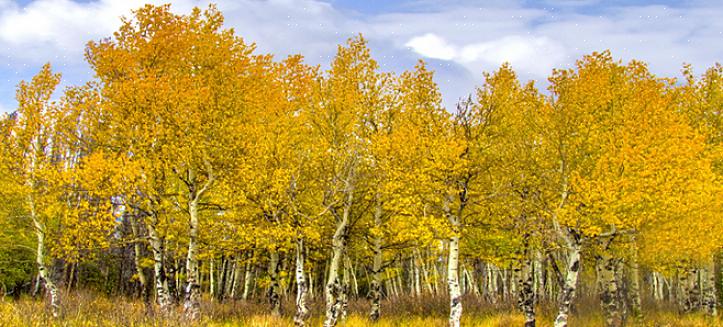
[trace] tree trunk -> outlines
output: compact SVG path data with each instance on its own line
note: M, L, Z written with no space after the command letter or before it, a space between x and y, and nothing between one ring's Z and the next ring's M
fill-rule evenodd
M295 326L305 326L305 321L309 315L309 310L307 302L308 296L308 287L305 275L304 266L304 246L302 237L298 236L297 238L296 255L296 264L295 275L297 288L296 305L296 312L294 319Z
M436 295L440 293L439 281L441 280L440 274L436 260L432 262L433 283L434 290Z
M253 281L254 265L252 264L253 256L254 256L252 251L248 256L245 264L244 283L242 297L243 300L247 300L252 291L251 289L252 287Z
M343 324L346 320L348 311L349 294L350 277L351 275L349 261L347 255L343 255L342 286L342 291L339 296L339 301L341 304L341 308L339 312L339 319Z
M373 253L372 276L372 281L371 281L369 297L371 301L370 316L370 320L374 322L378 321L381 315L381 288L382 276L381 278L383 260L382 245L383 240L381 234L376 234L373 240L372 249ZM381 225L382 221L381 222L382 209L381 205L377 201L374 217L375 225L378 229Z
M279 279L279 268L280 270L279 254L277 249L272 249L270 252L270 260L268 268L268 272L270 279L270 285L268 293L268 297L269 303L271 307L271 312L272 316L279 317L281 314L281 299Z
M516 280L515 271L508 269L504 269L502 274L504 299L507 300L510 298L510 294L516 294L516 284L514 281Z
M706 313L711 316L717 316L717 294L715 282L716 282L715 273L715 258L712 258L711 261L706 268L702 269L702 284L704 285L703 290L703 306Z
M70 292L72 288L76 273L77 263L69 263L66 267L67 272L65 285L66 289L66 293Z
M345 256L346 259L347 269L349 273L349 277L351 278L351 285L353 285L353 293L355 297L358 297L359 293L358 280L357 282L356 271L356 263L353 264L348 256ZM345 284L350 285L349 280L347 280ZM348 293L347 296L348 298Z
M527 241L525 241L525 252L523 257L519 274L519 281L518 304L525 317L525 327L533 327L536 325L535 302L535 275L533 269L533 265L527 246Z
M390 274L388 270L385 270L386 277L385 282L387 293L386 291L387 297L394 296L396 297L396 289L394 283L394 281Z
M186 281L187 283L185 293L186 298L184 305L185 316L190 320L195 321L200 318L200 304L199 265L197 257L197 246L199 231L198 202L198 196L195 194L191 194L188 204L189 216L190 216L189 225L189 240L187 257L186 262Z
M166 271L165 266L163 241L158 235L156 229L158 222L157 214L153 213L149 216L150 222L147 226L150 246L154 261L154 281L157 301L162 313L166 314L170 312L171 301L170 294L168 287Z
M534 281L535 299L535 303L539 303L545 295L546 281L546 269L542 255L539 251L535 251L534 256L533 267Z
M215 262L214 258L210 258L209 261L209 289L208 289L212 302L215 297L216 293L215 291L216 287L216 283L215 272L214 273L215 267ZM199 280L199 285L201 285L203 280Z
M240 253L237 253L233 267L233 282L231 285L230 295L231 299L236 300L238 299L240 284L243 271L242 268L243 267L242 262L240 258Z
M421 294L421 272L419 259L416 256L416 250L414 250L413 253L412 257L413 273L413 282L414 292L415 296L420 296Z
M567 327L571 304L575 296L581 261L580 262L581 242L579 235L575 232L571 230L567 230L566 240L568 244L568 258L566 274L561 292L562 292L559 305L558 314L555 320L554 327Z
M488 285L487 287L489 291L489 300L493 303L497 303L499 291L498 284L498 268L491 264L487 264L488 274Z
M664 289L665 283L663 280L664 277L659 273L658 272L654 272L652 273L653 285L653 297L656 302L665 300L665 294Z
M680 290L679 301L683 312L688 313L700 309L700 293L698 269L685 269L679 275L679 286Z
M170 277L166 278L167 287L169 291L171 302L172 304L176 304L180 302L180 298L182 294L183 290L181 284L181 277L184 272L184 267L181 266L181 259L175 259L171 268L168 272ZM165 248L168 248L167 243L166 244Z
M230 280L228 273L231 267L229 267L230 257L227 256L222 254L220 264L219 270L220 269L218 277L216 294L218 302L223 302L226 296L226 291L228 287Z
M335 326L339 317L342 315L343 305L343 296L345 290L339 275L339 269L342 263L344 253L346 249L347 225L347 217L346 213L343 219L337 225L332 241L332 256L329 265L328 279L326 285L325 293L326 299L326 309L324 327L328 327Z
M630 262L630 285L629 289L630 293L630 304L631 314L632 318L638 320L642 318L641 296L640 279L640 270L637 255L637 249L633 249L634 252Z
M38 267L38 273L39 277L43 282L48 296L51 313L54 318L58 318L59 314L60 300L57 287L50 276L50 273L45 263L46 260L45 255L45 226L40 221L36 214L36 209L31 195L30 200L31 215L35 228L35 232L37 241L36 252L36 263Z
M622 326L622 316L620 310L620 304L618 300L619 285L616 277L617 263L618 259L607 253L602 253L598 259L599 261L597 267L598 278L600 282L600 299L603 313L605 320L605 325L609 327L615 327Z
M308 298L312 300L312 302L315 298L314 287L315 289L315 277L314 270L313 268L309 271L309 275L307 279L308 281Z
M471 292L476 296L480 296L480 291L478 287L477 286L476 279L474 275L474 270L470 270L465 266L467 265L463 265L463 269L465 284L465 288L464 286L465 291L462 293L465 294Z
M142 244L141 238L142 238L138 224L138 217L135 215L128 215L134 240L134 264L140 285L142 298L146 309L146 314L151 314L153 309L151 302L150 294L148 291L148 281L144 270L141 264L142 252Z
M454 231L455 235L449 238L449 252L447 273L447 277L450 301L449 327L459 327L462 313L461 291L460 290L458 269L459 267L459 236L455 234L459 231Z
M424 282L424 285L426 289L428 294L433 295L434 293L433 285L430 279L429 272L427 268L427 261L425 257L423 257L421 252L417 250L416 249L418 257L420 261L420 265L422 273L422 277ZM425 254L426 256L426 251Z
M237 265L238 259L234 256L229 256L226 261L227 269L226 268L225 281L226 279L225 286L223 297L225 299L231 297L234 292L233 291L236 286L236 277Z

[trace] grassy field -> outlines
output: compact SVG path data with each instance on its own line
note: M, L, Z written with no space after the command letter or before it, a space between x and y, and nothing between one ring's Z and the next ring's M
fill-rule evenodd
M271 317L265 313L266 308L265 303L233 301L222 303L204 301L202 309L204 313L203 319L195 324L190 324L182 319L180 310L169 317L147 314L141 302L126 298L111 298L79 293L66 295L61 318L56 320L50 317L43 302L29 298L14 300L7 298L0 302L0 326L137 326L269 326L292 326L293 302L286 302L284 308L286 313L279 318ZM380 327L405 326L426 327L447 325L444 299L407 299L398 301L386 301L383 319L375 325ZM469 298L467 301L462 322L462 326L522 326L524 322L522 315L516 312L511 304L491 304ZM694 326L723 326L722 320L698 315L688 315L682 316L670 310L658 309L648 309L643 321L629 321L628 326L668 326L673 327ZM602 319L593 300L578 306L576 315L571 319L570 326L602 326ZM357 327L373 325L365 317L366 301L350 302L350 316L340 326ZM554 314L553 307L544 305L539 308L538 326L551 326ZM318 302L314 304L313 316L309 321L309 326L321 326L321 308L322 304Z

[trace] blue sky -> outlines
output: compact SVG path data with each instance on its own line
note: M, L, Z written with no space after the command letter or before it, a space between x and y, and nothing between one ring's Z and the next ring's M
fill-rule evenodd
M419 0L396 1L368 0L213 0L226 15L226 24L247 40L257 43L259 51L273 53L280 57L297 53L305 55L309 63L326 66L335 53L336 45L359 33L368 38L374 55L384 69L398 72L412 68L418 59L425 59L434 70L447 106L452 106L456 100L472 92L482 81L482 72L492 70L508 60L523 79L535 80L543 88L551 69L570 67L581 55L610 48L615 57L623 60L638 59L648 62L654 74L678 77L683 62L691 63L698 73L723 58L723 1L555 0L533 1L529 0L451 1ZM0 112L13 110L15 87L20 80L30 78L46 61L63 74L64 85L80 84L93 77L83 58L84 43L109 36L118 28L120 17L147 2L158 4L168 1L111 0L0 0ZM205 7L209 1L181 0L172 2L174 11L187 14L193 6Z

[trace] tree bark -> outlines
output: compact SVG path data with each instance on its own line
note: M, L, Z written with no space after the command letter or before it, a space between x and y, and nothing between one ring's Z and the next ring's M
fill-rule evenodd
M216 287L215 266L215 262L214 258L210 258L209 261L209 270L208 268L209 276L209 289L208 289L212 302L215 297L216 293L216 291L215 293ZM202 284L202 280L199 280L199 285Z
M226 299L232 296L234 289L236 285L236 281L235 277L237 276L236 272L237 270L236 268L238 260L235 256L228 256L226 260L225 270L226 272L224 276L225 286L222 299Z
M630 303L631 315L633 319L641 319L642 317L641 295L640 280L640 270L637 255L637 247L632 250L634 251L630 263ZM637 245L633 244L634 247Z
M339 319L343 324L346 320L348 312L349 293L351 271L348 257L345 252L342 259L343 260L342 281L342 291L339 296L339 301L341 304L341 308L339 312Z
M565 279L562 288L562 292L559 305L558 314L555 320L554 327L567 327L572 301L575 296L581 261L580 255L581 251L581 241L580 237L575 231L568 229L565 237L568 247L568 259Z
M239 290L243 271L242 266L243 268L242 262L240 257L240 253L237 253L234 260L235 260L233 267L233 282L231 285L230 295L231 299L236 300L238 299Z
M279 254L277 249L272 249L270 252L270 259L268 268L268 272L270 279L270 284L268 296L269 303L271 307L271 312L272 316L279 317L281 314L281 292L279 280L279 268L280 270Z
M535 304L535 277L533 265L528 248L527 242L526 240L524 245L525 251L521 264L521 268L519 274L519 281L518 304L525 317L525 327L535 327L536 323Z
M447 272L447 279L450 301L449 327L459 327L462 314L462 307L461 294L459 282L459 275L458 271L459 267L459 236L457 235L458 231L454 231L455 235L449 238L449 252ZM456 224L452 225L458 227L458 221L455 219Z
M141 264L142 252L142 244L141 238L142 238L139 226L138 216L134 215L128 215L134 240L134 264L140 285L142 298L146 309L146 314L151 314L153 309L150 294L148 291L148 281L144 270Z
M371 281L369 297L371 301L370 316L370 320L374 322L378 321L381 315L381 290L382 276L381 278L383 260L382 245L383 240L381 234L379 234L374 236L372 247L373 254L372 273L372 281ZM376 227L380 228L382 222L381 218L382 214L382 209L381 205L377 200L377 205L375 206L374 221Z
M304 266L304 241L301 236L297 236L296 253L296 264L295 275L297 288L296 303L296 313L294 317L294 322L295 326L305 326L305 322L309 315L309 310L307 302L308 298L308 287L305 275Z
M417 253L418 257L420 261L420 265L422 273L422 277L424 282L424 285L428 293L428 294L433 295L434 293L433 285L430 279L429 272L427 266L427 262L425 257L423 257L421 251L415 250Z
M665 293L664 291L665 283L663 279L664 278L661 274L657 272L653 272L652 274L653 286L653 297L655 301L661 301L665 300Z
M250 252L248 256L245 264L244 283L244 287L242 295L242 300L247 300L252 292L253 277L254 269L254 265L252 264L253 256L254 258L253 252Z
M702 284L704 285L703 290L703 306L706 313L711 316L717 316L717 305L718 303L717 298L715 271L715 258L712 258L710 263L702 270Z
M186 284L184 309L186 317L190 320L195 321L200 318L200 303L199 264L197 259L199 228L198 203L198 195L192 191L189 197L188 208L190 220L189 221L189 240L187 257L186 262Z
M164 250L163 241L159 236L156 230L156 227L158 223L158 216L153 212L149 217L150 223L146 225L148 233L150 246L154 261L154 281L157 301L162 313L166 314L170 312L171 301L170 294L168 287L166 270L164 263Z
M339 276L339 269L342 263L344 253L346 249L346 244L348 217L345 213L343 219L337 223L336 229L332 239L332 256L329 265L329 272L325 290L326 302L326 310L324 323L324 327L331 327L336 325L339 318L342 314L343 306L343 295L346 291Z
M698 269L685 269L679 276L680 294L678 299L684 313L689 313L700 309L700 289Z
M541 254L540 251L535 251L533 265L534 280L535 298L535 303L539 303L543 298L545 294L546 284L546 266Z
M421 294L421 270L419 266L421 264L416 256L416 251L413 251L412 259L411 264L412 262L413 274L413 279L414 295L416 296L420 296Z
M308 298L312 300L312 302L315 298L314 287L315 289L315 282L314 284L315 278L314 270L313 268L309 271L308 279L307 277L308 283Z
M497 268L489 262L486 266L487 270L486 289L487 289L488 299L491 303L497 303L498 295L497 278L498 280Z
M622 326L622 316L620 310L620 304L618 300L619 285L616 276L617 264L618 259L607 253L603 253L598 258L597 271L600 284L600 299L606 327L615 327Z
M34 225L37 242L36 249L36 263L38 267L38 276L43 282L48 296L51 313L54 318L59 318L60 300L58 290L56 285L52 279L45 263L45 225L38 219L36 212L34 200L31 195L29 197L31 216Z

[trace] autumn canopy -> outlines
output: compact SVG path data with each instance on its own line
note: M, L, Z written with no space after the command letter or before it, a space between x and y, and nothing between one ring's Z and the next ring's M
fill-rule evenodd
M527 326L535 326L537 304L544 302L555 305L554 326L567 326L573 303L582 293L599 295L606 324L613 327L643 316L641 298L651 297L656 301L676 300L682 311L701 310L716 315L720 249L723 244L723 116L723 67L716 64L699 77L684 66L685 80L657 77L641 61L621 62L605 51L584 56L573 68L551 72L548 91L539 91L533 83L522 83L508 63L484 76L484 83L454 108L443 108L439 89L424 62L400 74L381 71L362 35L346 41L326 69L304 63L302 56L279 58L257 52L254 46L223 26L223 16L214 6L179 16L167 6L146 6L134 12L110 38L88 43L85 56L96 76L87 84L56 91L61 78L47 65L31 80L18 85L16 111L0 120L0 241L19 247L0 250L0 269L2 285L7 289L34 278L45 290L52 315L63 315L62 286L140 294L148 310L174 316L180 303L185 319L200 320L204 314L200 304L207 294L219 301L264 298L272 315L293 314L297 326L308 324L314 299L323 299L323 326L334 326L346 319L349 300L368 298L369 320L381 319L383 298L427 296L449 299L449 326L460 326L466 296L478 296L492 302L516 299ZM295 298L295 312L282 312L284 298ZM126 250L129 264L116 255Z

